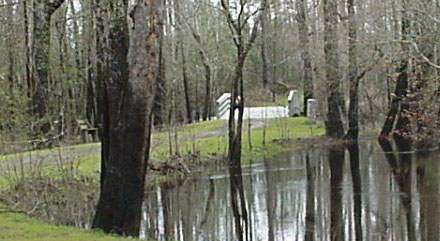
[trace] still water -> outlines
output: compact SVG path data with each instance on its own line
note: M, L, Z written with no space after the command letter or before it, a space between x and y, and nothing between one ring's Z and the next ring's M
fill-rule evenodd
M440 240L440 226L439 151L415 151L389 146L384 149L375 142L363 142L348 148L321 148L295 153L274 159L266 160L238 168L225 168L217 170L211 175L194 177L174 188L160 187L150 192L144 204L141 237L153 240L175 240L182 241L205 240L209 241L222 240L289 240L389 240L404 241L421 240L425 241Z

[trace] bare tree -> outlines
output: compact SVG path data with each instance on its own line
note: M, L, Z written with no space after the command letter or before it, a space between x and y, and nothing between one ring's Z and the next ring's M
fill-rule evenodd
M399 133L402 134L408 131L407 128L409 128L409 120L407 114L404 112L408 111L409 105L408 100L406 96L408 92L409 82L408 70L409 66L409 47L407 41L408 37L410 33L410 22L409 18L408 13L405 8L408 0L403 0L402 5L403 9L401 13L402 14L401 25L401 39L402 37L401 46L402 56L400 61L400 65L398 69L398 75L395 90L387 116L382 128L379 138L382 139L387 139L393 128L399 130ZM396 125L394 128L394 124Z
M233 74L231 80L231 102L229 112L229 119L228 123L229 131L229 138L228 155L229 165L236 166L241 164L242 124L243 126L244 105L245 99L244 97L243 70L246 58L256 39L260 18L257 17L247 42L245 38L246 34L246 27L248 26L249 18L257 13L259 9L258 9L253 13L246 15L245 10L247 1L243 1L237 2L237 17L234 18L230 8L229 3L225 0L221 0L221 5L227 19L228 26L229 26L236 49L236 60ZM235 111L238 110L237 121L235 118Z

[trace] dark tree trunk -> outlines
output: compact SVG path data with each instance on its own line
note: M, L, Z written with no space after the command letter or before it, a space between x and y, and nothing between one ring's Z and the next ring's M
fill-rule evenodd
M333 0L323 0L324 10L324 17L325 21L324 30L324 42L325 62L327 93L327 107L328 109L326 125L326 132L327 136L338 139L343 138L344 130L341 117L343 108L341 104L340 82L339 67L337 28L338 18L337 1Z
M101 188L102 190L106 169L106 164L108 159L109 147L108 141L110 140L109 133L109 120L110 120L107 101L106 87L105 82L107 78L107 63L105 50L109 50L105 29L106 15L105 6L102 0L93 0L93 8L96 25L95 33L96 37L95 41L96 45L96 75L95 79L96 83L96 91L95 100L97 104L97 119L96 121L98 129L98 134L101 141L101 174L100 178L101 182Z
M41 0L34 0L34 9L33 13L34 19L33 41L34 59L33 58L35 69L35 92L32 97L33 103L33 110L37 118L43 118L47 114L49 98L49 82L50 74L49 76L50 62L50 24L53 13L60 7L64 0L58 0L49 2ZM41 132L45 133L49 131L49 123L46 122L39 127Z
M204 121L208 120L209 116L210 116L212 103L211 98L211 69L209 64L203 51L200 51L200 54L204 56L202 56L203 64L205 71L205 95L203 111L203 115L202 117L203 121Z
M268 62L267 52L269 37L267 33L268 16L269 8L267 1L268 0L263 0L262 3L262 12L263 10L261 17L261 48L262 70L262 82L263 88L266 88L269 82L269 76L268 78L269 73Z
M244 99L242 83L243 75L243 69L245 57L242 54L242 47L237 48L238 51L237 64L235 68L232 80L231 87L231 101L229 113L229 118L228 122L229 132L228 158L230 166L237 166L241 165L242 137L242 128L244 109ZM238 108L238 118L236 122L235 118L235 112Z
M73 52L75 64L75 82L76 86L75 90L75 112L71 114L75 117L79 115L82 119L85 113L84 112L86 106L83 106L83 102L84 96L81 94L85 93L84 88L84 83L86 83L81 73L82 68L81 57L82 54L80 48L81 45L79 36L80 36L78 23L77 14L75 11L74 1L70 1L70 9L72 14L73 32L73 40L74 46Z
M27 97L31 99L33 91L33 86L31 74L30 64L31 60L29 47L29 20L27 8L27 1L23 1L23 17L24 33L25 53L25 77L27 88Z
M87 43L87 55L85 67L85 75L87 79L87 92L86 111L87 119L95 128L100 121L98 111L97 92L99 91L97 88L96 69L96 65L93 61L93 50L94 46L93 44L96 40L93 34L91 36L87 36L84 38ZM93 33L96 20L94 9L94 5L93 0L88 1L87 9L90 19L87 24L87 32Z
M236 47L237 53L236 51L237 56L234 70L231 81L231 102L229 110L228 131L229 131L228 160L230 166L237 166L241 165L242 130L244 110L244 100L245 102L244 93L243 69L246 58L255 41L257 36L257 32L261 19L261 15L254 24L251 33L247 42L245 42L244 37L246 21L241 13L238 20L233 18L229 8L229 3L224 0L221 0L222 9L227 13L227 22L233 35L233 41ZM238 108L238 116L236 121L235 117L235 112ZM243 9L246 3L241 2Z
M401 133L405 132L409 124L409 120L405 113L405 112L409 107L408 100L406 100L406 96L408 91L409 84L408 77L408 71L409 51L408 44L406 41L410 32L410 26L409 17L407 12L405 8L406 4L404 0L403 2L402 21L401 26L402 38L401 49L403 54L399 69L399 76L398 74L395 90L395 96L392 98L390 107L379 137L381 139L388 139L391 132L392 132L396 118L398 119L396 125L396 129Z
M154 104L153 106L154 126L158 126L158 127L162 126L165 122L166 116L166 101L165 103L167 92L166 82L165 69L164 46L164 38L163 40L164 32L164 24L163 20L164 20L166 6L161 13L159 25L160 30L159 31L160 35L159 52L159 71L157 75L156 82L157 86ZM166 1L163 2L165 7Z
M8 29L8 39L7 37L8 45L7 49L8 47L7 53L8 57L8 73L7 78L9 83L9 87L11 94L14 89L15 83L15 75L14 70L15 60L14 55L15 57L14 50L14 43L15 41L14 36L14 31L12 26L9 26ZM10 0L5 2L10 6L7 10L7 20L8 22L13 23L14 21L13 16L12 1L11 2Z
M191 32L193 37L197 43L199 48L199 54L201 58L205 72L205 91L203 107L202 119L205 121L209 118L210 114L211 104L212 100L211 99L211 68L207 54L202 43L202 41L201 36L197 33L195 29L189 25Z
M296 2L297 13L298 11L297 18L300 44L302 65L303 69L302 70L302 78L304 93L303 101L304 105L303 107L304 115L307 115L307 100L313 98L313 89L312 68L310 55L309 48L309 37L306 13L306 0L300 0Z
M180 16L179 17L180 11L180 2L181 1L177 0L175 2L176 12L176 16L175 17L178 25L177 29L178 33L179 43L177 48L180 48L181 54L182 64L181 69L182 67L182 73L184 92L185 104L187 123L192 123L192 109L190 99L189 87L188 80L188 76L186 66L186 57L185 52L184 41L183 37L184 37L182 30L183 22Z
M152 109L156 85L155 81L158 68L158 59L160 32L158 24L161 6L161 0L138 0L130 15L133 22L131 42L128 38L128 27L126 21L127 5L122 3L108 3L109 18L108 22L109 32L109 56L112 60L109 65L109 71L106 83L106 97L105 101L107 105L109 129L108 151L105 175L93 224L93 228L99 228L107 232L128 236L138 237L140 228L142 202L144 194L145 179L149 155Z
M348 116L348 120L349 124L347 133L346 138L350 140L357 140L359 135L359 122L358 118L359 108L359 100L358 96L359 88L359 84L360 78L358 77L357 54L356 39L357 41L357 29L355 9L355 5L354 0L347 0L347 6L349 18L349 28L348 32L349 42L349 76L350 86L349 95L350 100Z
M187 70L186 67L186 58L185 54L184 49L183 39L180 39L180 46L182 62L182 74L183 82L184 92L186 115L187 120L185 121L188 123L192 123L192 109L190 99L189 87Z

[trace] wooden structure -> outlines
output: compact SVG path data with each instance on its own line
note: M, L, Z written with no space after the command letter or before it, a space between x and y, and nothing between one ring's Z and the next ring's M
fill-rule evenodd
M76 121L78 126L80 136L83 143L86 143L98 141L98 129L93 127L85 120L78 120Z

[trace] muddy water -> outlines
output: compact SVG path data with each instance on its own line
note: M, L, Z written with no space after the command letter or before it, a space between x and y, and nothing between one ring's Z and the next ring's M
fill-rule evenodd
M199 176L173 188L159 187L149 193L144 205L141 237L154 240L181 240L185 241L202 240L256 240L382 240L440 240L440 208L439 169L440 161L438 151L420 152L384 152L376 142L364 142L349 149L334 148L330 149L316 149L261 162L239 168L223 169L209 176Z

